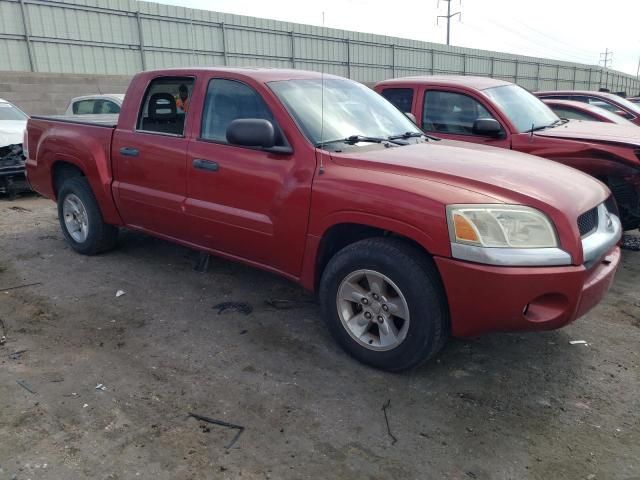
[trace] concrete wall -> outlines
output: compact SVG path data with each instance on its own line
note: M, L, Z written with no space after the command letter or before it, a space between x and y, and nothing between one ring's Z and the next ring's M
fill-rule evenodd
M105 93L125 93L131 78L127 75L88 75L20 72L12 72L0 71L0 97L13 103L30 115L47 115L64 113L69 102L74 97L88 94Z
M388 36L341 30L210 11L190 9L136 0L0 0L0 70L46 72L131 75L142 70L175 67L227 65L299 68L336 74L363 82L375 82L385 79L410 75L443 74L484 75L511 81L531 90L572 89L590 90L605 87L635 95L640 91L640 79L613 70L605 71L599 66L438 44Z

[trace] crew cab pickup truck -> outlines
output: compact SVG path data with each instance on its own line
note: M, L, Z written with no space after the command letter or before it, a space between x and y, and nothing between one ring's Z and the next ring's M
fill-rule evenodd
M523 88L508 82L492 78L468 76L421 76L395 79L378 83L374 88L403 112L411 113L423 131L440 137L505 148L540 156L574 167L599 179L611 189L619 208L624 229L631 230L640 226L640 130L634 125L627 126L592 122L581 122L561 119L541 101Z
M81 254L97 254L115 246L119 227L125 227L274 272L318 292L323 318L334 337L355 359L391 372L414 367L434 355L450 335L469 336L496 331L523 331L559 328L590 310L607 292L619 262L620 223L607 186L576 170L533 156L470 144L431 140L389 102L361 84L335 76L295 70L215 68L150 71L134 76L116 123L79 123L78 119L33 117L27 126L27 174L35 190L57 202L61 228L70 246Z

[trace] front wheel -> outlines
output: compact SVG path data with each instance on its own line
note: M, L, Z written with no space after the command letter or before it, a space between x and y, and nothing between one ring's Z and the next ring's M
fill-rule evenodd
M93 255L113 248L116 244L118 232L118 228L104 223L98 204L88 182L85 177L74 177L64 181L58 193L58 216L63 233L67 241L73 249L79 253L87 255Z
M324 318L332 335L347 352L363 363L388 371L400 371L415 367L432 357L441 349L448 335L449 329L448 311L439 275L432 261L424 252L401 240L389 238L375 238L357 242L344 248L331 259L322 276L319 295Z

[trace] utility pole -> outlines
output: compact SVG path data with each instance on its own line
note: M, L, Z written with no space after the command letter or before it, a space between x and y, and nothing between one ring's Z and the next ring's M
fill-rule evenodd
M606 73L605 82L605 88L608 88L608 69L611 65L612 61L613 53L606 48L604 53L601 53L600 56L601 57L599 63L602 64Z
M451 11L451 1L453 0L444 0L447 4L447 15L443 15L437 16L437 21L441 18L446 18L447 22L447 39L446 44L450 46L450 24L451 18L462 14L459 11L452 14Z

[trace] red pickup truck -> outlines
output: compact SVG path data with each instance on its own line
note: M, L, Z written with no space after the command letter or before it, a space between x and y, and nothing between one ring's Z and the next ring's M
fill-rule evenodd
M539 99L521 87L499 79L469 76L422 76L393 79L378 83L374 88L403 112L412 113L423 131L445 138L506 148L547 158L581 170L601 180L611 189L619 208L624 229L629 230L640 227L640 129L633 125L627 126L594 122L583 122L561 119Z
M361 84L335 76L295 70L221 69L152 70L134 76L116 123L84 123L72 118L30 118L25 141L28 179L35 190L57 202L61 228L70 246L82 254L94 254L114 247L119 227L125 227L271 271L317 291L326 325L338 342L356 359L382 369L396 371L416 366L436 353L449 335L467 336L496 331L520 331L558 328L579 317L601 300L611 283L619 261L620 223L607 186L578 171L533 156L465 143L431 140L390 103Z

